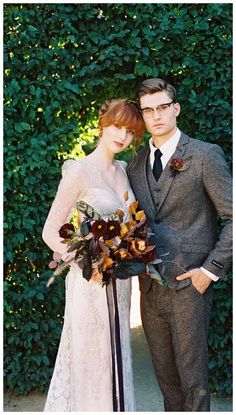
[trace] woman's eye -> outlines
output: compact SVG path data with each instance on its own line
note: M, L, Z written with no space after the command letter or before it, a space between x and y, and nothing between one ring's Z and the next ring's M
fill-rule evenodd
M134 135L134 131L130 130L126 131L128 132L128 134Z

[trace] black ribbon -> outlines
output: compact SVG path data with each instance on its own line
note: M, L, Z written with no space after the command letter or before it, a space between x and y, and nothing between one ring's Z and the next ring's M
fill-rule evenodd
M110 283L106 287L107 301L109 314L110 330L111 343L112 361L112 368L113 390L113 408L114 412L125 412L124 399L123 373L122 360L122 355L120 333L120 325L119 318L117 297L116 282L114 278L112 278Z

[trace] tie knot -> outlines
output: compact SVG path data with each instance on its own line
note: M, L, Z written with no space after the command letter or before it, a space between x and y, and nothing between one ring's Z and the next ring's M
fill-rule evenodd
M154 157L155 155L155 159L160 159L162 155L162 151L161 153L160 149L157 149L155 152Z

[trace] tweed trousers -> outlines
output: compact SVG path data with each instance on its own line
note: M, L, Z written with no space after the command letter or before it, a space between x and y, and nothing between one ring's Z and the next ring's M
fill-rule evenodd
M187 287L176 291L162 286L153 280L150 290L146 293L141 293L141 316L144 329L150 350L155 371L158 382L164 397L164 401L165 411L210 411L210 399L208 383L208 348L207 339L210 313L212 302L213 290L211 285L203 295L198 292L193 285Z

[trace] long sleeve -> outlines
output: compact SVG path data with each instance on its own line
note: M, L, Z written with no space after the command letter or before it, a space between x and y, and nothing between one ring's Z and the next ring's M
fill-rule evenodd
M232 258L232 179L224 157L224 153L220 147L215 144L206 155L206 161L204 164L204 182L205 188L219 215L225 222L214 249L212 250L202 266L214 274L220 276L224 276L227 272L231 264Z
M81 171L79 162L75 160L68 160L63 164L62 171L62 178L59 184L57 191L56 196L53 202L46 221L43 230L42 237L44 241L49 247L52 251L62 254L66 253L66 245L61 243L62 239L60 237L58 232L62 225L70 220L71 215L74 208L80 192L80 188L81 176L80 171Z

